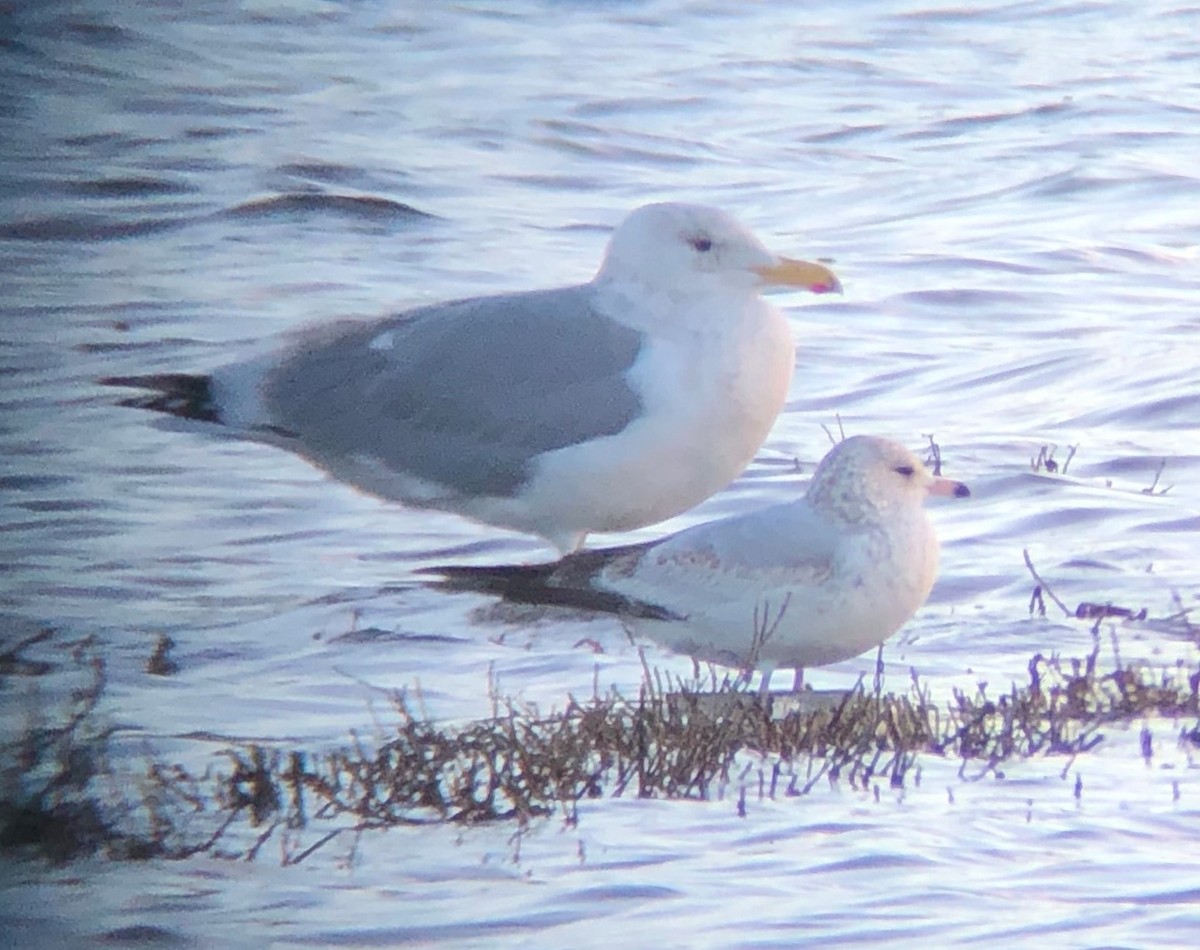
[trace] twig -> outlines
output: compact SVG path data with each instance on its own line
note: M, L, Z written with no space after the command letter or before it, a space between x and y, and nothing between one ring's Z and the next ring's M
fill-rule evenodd
M358 829L339 828L327 833L318 840L302 851L284 861L284 865L295 865L302 862L317 850L336 837L342 834L345 831Z
M935 441L933 434L924 434L929 441L929 454L925 462L933 465L932 474L935 476L941 476L942 460L940 448Z
M1068 453L1065 460L1061 464L1054 459L1054 454L1058 448L1057 444L1041 445L1036 458L1031 459L1031 469L1036 472L1044 468L1047 472L1065 475L1070 463L1077 451L1079 445L1068 446Z
M1023 549L1023 555L1026 566L1037 583L1048 596L1058 605L1065 615L1069 617L1074 616L1074 613L1067 608L1064 602L1057 597L1049 586L1039 575L1035 569L1027 549Z
M838 430L840 438L835 439L829 427L823 423L820 424L833 446L846 439L844 428L840 417L840 413L835 413L835 418L837 422Z
M1165 495L1173 486L1168 486L1160 491L1155 491L1161 477L1165 469L1167 460L1163 457L1155 474L1152 484L1147 488L1141 490L1143 494L1152 495Z

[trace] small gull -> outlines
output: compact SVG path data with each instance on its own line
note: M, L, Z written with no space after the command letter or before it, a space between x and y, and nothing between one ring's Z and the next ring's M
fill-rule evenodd
M563 552L579 549L589 531L627 531L675 516L724 487L748 465L783 406L794 369L794 346L785 316L758 295L767 286L802 287L817 293L841 290L837 277L823 265L776 256L728 214L709 207L665 202L637 208L615 229L595 279L582 285L440 303L374 321L347 321L305 330L269 353L198 375L175 373L105 378L104 384L153 390L122 403L222 425L239 437L288 449L362 491L415 506L448 510L491 524L541 535Z
M925 601L935 577L939 544L922 505L928 495L967 497L971 493L965 484L932 475L912 452L891 440L856 435L836 445L819 464L804 495L796 500L696 526L652 542L574 553L553 564L514 566L446 566L426 570L441 577L436 586L495 594L512 601L572 606L621 615L635 633L700 660L763 673L763 692L775 667L796 668L796 689L802 682L802 669L850 658L882 643L905 623Z

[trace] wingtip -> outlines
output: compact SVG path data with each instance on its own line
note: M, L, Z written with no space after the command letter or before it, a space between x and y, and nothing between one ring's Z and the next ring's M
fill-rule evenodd
M96 380L100 385L141 390L143 394L130 396L118 401L121 406L155 411L184 418L216 423L222 422L219 412L213 401L211 377L197 374L170 373L140 376L106 376Z

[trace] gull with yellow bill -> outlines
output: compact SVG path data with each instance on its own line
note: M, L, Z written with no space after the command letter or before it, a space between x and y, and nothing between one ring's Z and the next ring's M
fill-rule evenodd
M839 281L825 265L780 258L725 212L702 206L661 202L636 209L614 230L598 274L582 285L461 300L426 306L385 318L312 327L265 353L209 372L107 377L103 383L150 390L124 403L216 424L237 436L287 449L361 491L414 506L448 510L491 524L540 535L564 553L578 549L590 532L627 531L680 514L727 485L753 458L784 403L795 365L793 340L785 316L759 296L764 287L799 287L815 292L841 291Z

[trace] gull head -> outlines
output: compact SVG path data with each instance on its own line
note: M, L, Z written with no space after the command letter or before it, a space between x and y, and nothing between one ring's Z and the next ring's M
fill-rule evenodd
M810 504L828 517L851 525L884 521L901 513L919 510L928 495L937 495L961 498L970 496L969 488L963 483L933 475L911 451L894 441L874 436L853 436L836 445L820 463L807 490L806 498Z
M675 295L707 294L722 288L750 293L767 286L801 287L816 292L842 291L836 276L822 264L789 259L772 254L746 227L720 209L683 203L655 203L635 209L617 227L610 240L597 281L634 282L649 290Z

